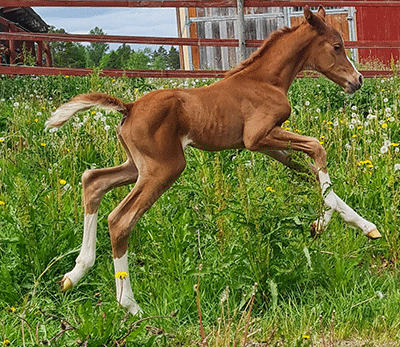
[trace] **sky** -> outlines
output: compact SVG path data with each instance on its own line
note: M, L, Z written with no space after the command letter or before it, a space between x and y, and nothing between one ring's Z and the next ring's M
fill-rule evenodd
M173 8L130 8L116 7L112 8L92 7L32 7L47 24L55 26L58 29L62 28L71 34L89 34L89 31L97 26L102 29L106 34L111 35L140 36L167 37L177 37L176 10ZM142 49L146 46L140 45L130 45L134 50ZM110 49L116 50L120 44L110 44ZM153 49L159 47L147 45Z

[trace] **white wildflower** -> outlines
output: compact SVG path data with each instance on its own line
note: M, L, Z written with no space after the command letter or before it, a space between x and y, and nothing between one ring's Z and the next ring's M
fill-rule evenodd
M357 110L357 106L355 105L354 105L350 108L353 110Z
M388 98L385 97L383 100L386 104L388 102Z
M19 102L14 102L13 106L15 107L19 107Z
M386 146L382 146L380 150L381 153L384 154L388 152L388 147Z
M310 104L310 102L309 101L305 101L305 106L309 106Z
M394 170L395 172L400 170L400 164L395 164L394 166Z

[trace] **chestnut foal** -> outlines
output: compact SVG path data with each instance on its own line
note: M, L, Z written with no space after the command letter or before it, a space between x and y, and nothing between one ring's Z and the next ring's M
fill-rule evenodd
M326 152L317 139L285 131L280 126L290 117L291 109L287 97L288 90L296 75L304 69L317 71L344 88L347 93L353 93L362 86L362 76L347 58L343 41L339 33L325 21L325 11L321 6L316 14L305 7L303 24L293 28L284 28L272 34L252 56L227 73L225 78L209 86L196 89L159 90L147 94L135 102L126 104L114 97L99 93L78 95L69 102L60 106L46 123L46 127L59 127L78 111L86 110L94 106L118 111L124 116L117 130L118 136L127 154L127 162L114 168L89 170L84 172L82 178L85 210L83 240L82 247L73 270L65 275L62 280L63 290L67 290L76 284L94 263L98 206L104 194L115 187L135 183L133 189L108 217L115 272L128 274L127 250L129 237L132 229L143 214L173 183L185 168L184 148L189 145L207 151L241 148L264 153L294 169L299 169L290 159L287 150L302 151L311 157L315 164L310 167L319 180L327 210L313 225L314 230L320 231L325 228L335 210L348 223L361 229L366 236L373 239L381 237L375 225L359 216L330 189L331 182L327 171ZM141 311L134 299L129 277L116 279L117 300L133 315Z

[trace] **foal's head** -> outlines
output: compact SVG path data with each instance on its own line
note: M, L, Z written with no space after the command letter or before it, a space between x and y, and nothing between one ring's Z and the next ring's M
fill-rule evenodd
M321 73L344 88L347 93L353 93L361 87L363 79L362 75L358 72L348 58L345 51L343 40L339 32L325 21L325 11L323 7L320 7L317 13L312 13L307 5L304 10L304 15L307 22L318 35L312 42L309 48L309 54L306 66Z

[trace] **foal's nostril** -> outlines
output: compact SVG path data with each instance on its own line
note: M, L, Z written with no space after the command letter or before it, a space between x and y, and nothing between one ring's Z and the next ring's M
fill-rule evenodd
M359 82L361 86L363 82L363 77L361 74L359 77Z

